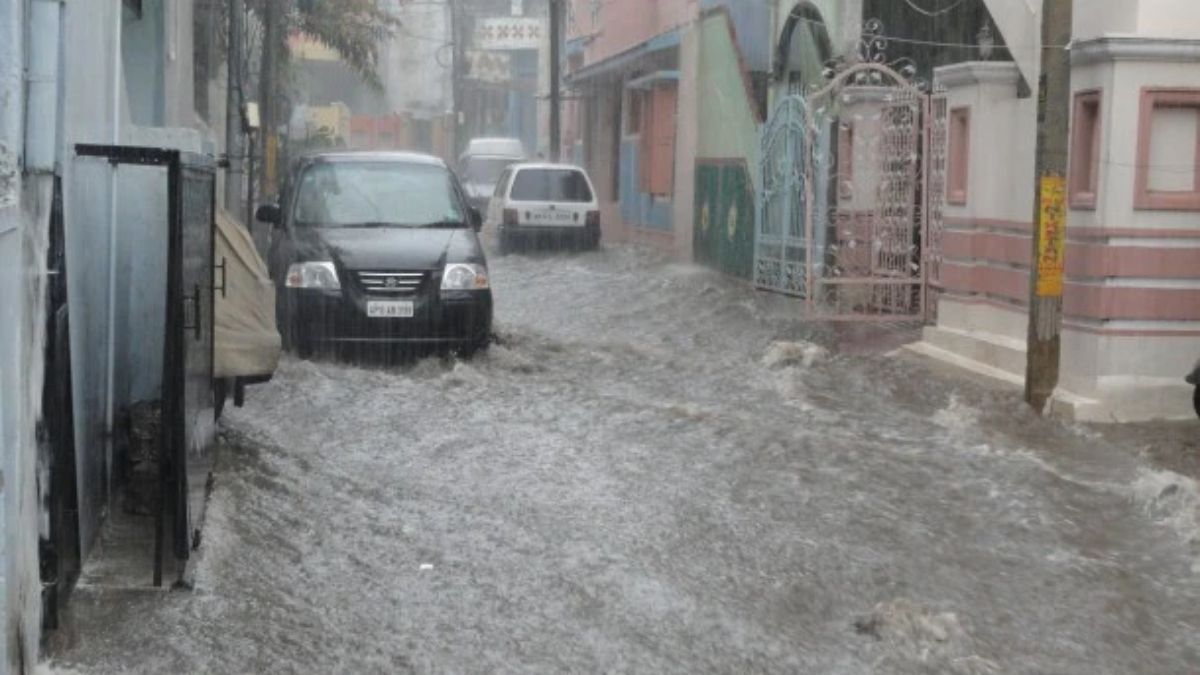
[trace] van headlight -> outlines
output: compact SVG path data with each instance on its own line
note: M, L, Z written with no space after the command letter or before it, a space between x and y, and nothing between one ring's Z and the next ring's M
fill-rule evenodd
M473 264L448 264L445 269L442 278L441 291L482 290L490 288L490 281L487 268L483 265Z
M340 282L334 264L330 262L304 262L291 265L286 278L286 288L303 289L340 290Z

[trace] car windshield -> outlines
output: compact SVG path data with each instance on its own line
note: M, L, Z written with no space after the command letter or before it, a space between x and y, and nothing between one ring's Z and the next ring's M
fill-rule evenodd
M500 157L470 157L466 162L464 176L465 182L473 184L493 185L497 183L504 170L514 162L514 158Z
M299 180L295 221L297 225L328 228L372 226L399 226L416 227L434 224L465 223L463 210L453 185L451 174L441 166L396 162L320 162L306 169Z
M519 172L514 182L510 197L515 201L540 201L585 203L592 201L592 192L585 177L580 171L571 169L526 169Z

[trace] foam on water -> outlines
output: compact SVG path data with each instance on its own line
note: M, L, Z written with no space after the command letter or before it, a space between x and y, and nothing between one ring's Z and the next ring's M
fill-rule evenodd
M1190 547L1195 557L1192 567L1192 573L1200 574L1200 485L1193 479L1168 471L1144 468L1139 470L1138 475L1132 486L1133 499L1151 519L1170 528Z

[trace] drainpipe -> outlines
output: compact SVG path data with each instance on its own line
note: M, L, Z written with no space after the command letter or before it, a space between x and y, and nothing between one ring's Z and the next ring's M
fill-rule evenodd
M115 341L116 325L115 321L118 226L118 168L114 164L110 169L107 255L108 259L106 349L105 445L106 485L111 489L113 475L115 370L116 348ZM113 42L110 65L112 76L112 87L110 105L111 124L110 131L110 144L115 145L120 143L122 75L122 3L115 0L109 0L113 9Z

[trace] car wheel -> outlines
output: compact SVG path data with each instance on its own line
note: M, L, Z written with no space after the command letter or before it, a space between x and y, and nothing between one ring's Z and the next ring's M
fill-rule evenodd
M472 359L481 352L485 352L490 347L491 341L489 337L486 337L467 343L455 350L455 354L458 358L468 360Z
M1200 416L1200 386L1197 386L1194 391L1193 400L1194 408L1198 416Z
M514 249L514 242L511 235L501 231L498 236L498 246L499 254L503 256L511 254Z
M312 358L315 352L315 348L312 342L303 338L294 336L292 342L293 350L297 357L303 360L308 360Z

